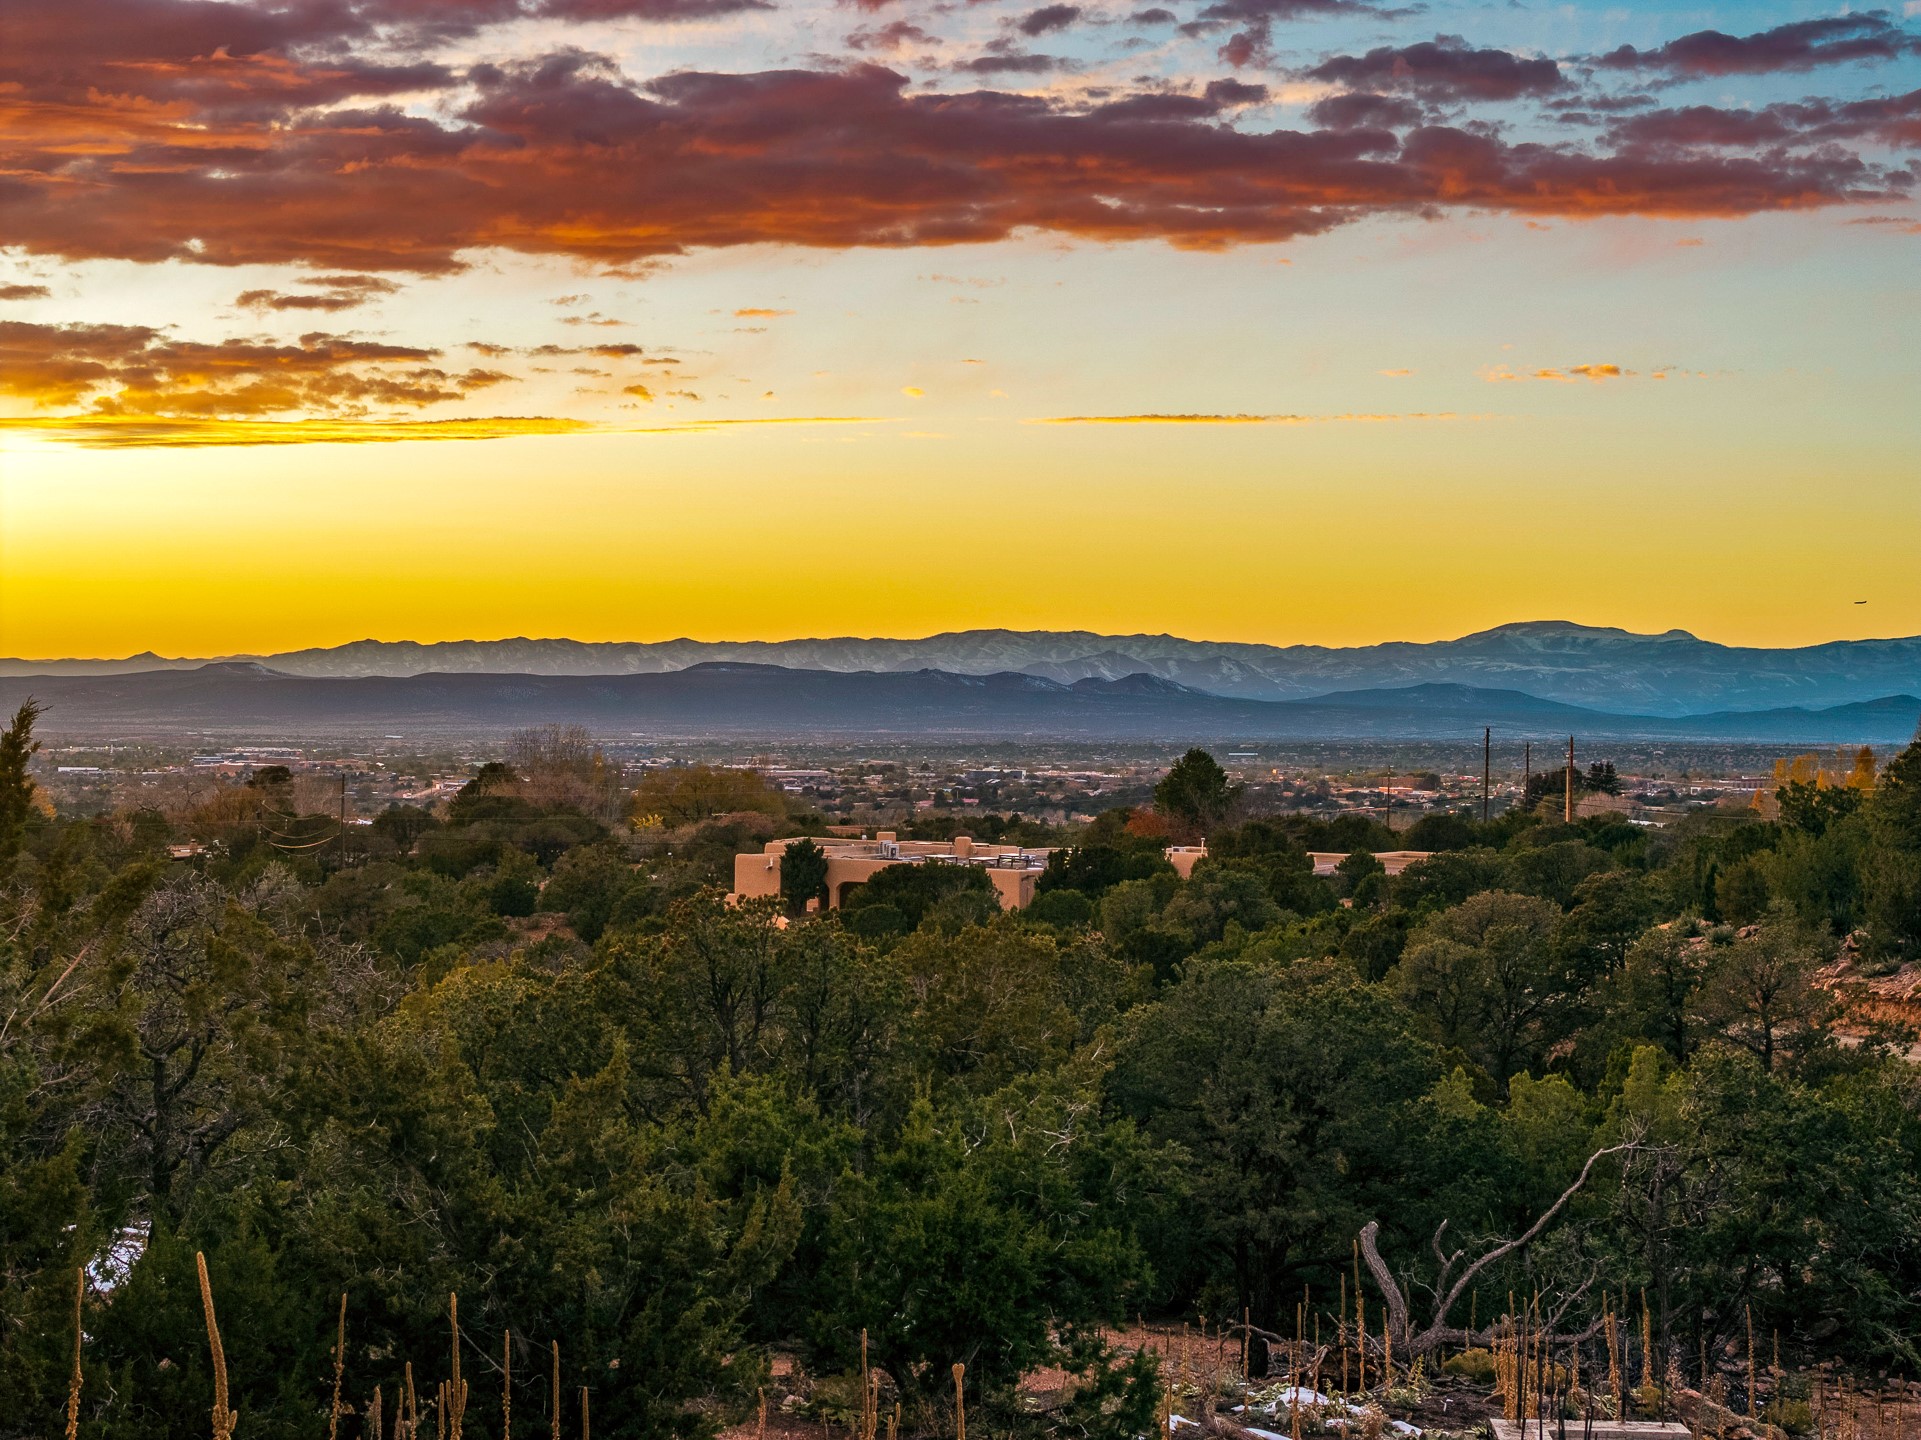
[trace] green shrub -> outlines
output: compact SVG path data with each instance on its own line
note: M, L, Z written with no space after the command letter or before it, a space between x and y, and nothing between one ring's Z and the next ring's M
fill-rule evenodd
M1496 1368L1495 1358L1490 1350L1485 1348L1471 1348L1448 1358L1442 1367L1446 1373L1467 1379L1479 1384L1491 1384L1495 1378Z

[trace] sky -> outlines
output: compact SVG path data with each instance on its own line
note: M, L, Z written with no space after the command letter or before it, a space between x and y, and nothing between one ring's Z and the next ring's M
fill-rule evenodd
M1447 638L1516 619L1559 619L1770 646L1921 632L1921 0L1876 10L1798 3L1151 0L8 0L0 24L0 655L257 654L360 639L906 636L989 625L1326 645Z

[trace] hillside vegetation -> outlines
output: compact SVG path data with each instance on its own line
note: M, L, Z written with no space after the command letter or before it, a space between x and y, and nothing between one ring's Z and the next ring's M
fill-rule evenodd
M135 1440L204 1434L212 1386L194 1254L206 1255L243 1440L328 1434L340 1297L349 1297L340 1436L360 1437L367 1397L446 1370L449 1292L458 1291L474 1440L500 1440L499 1356L515 1357L514 1423L545 1433L553 1342L569 1411L584 1388L602 1435L695 1438L752 1413L776 1350L822 1378L854 1369L864 1334L913 1431L948 1426L958 1362L977 1433L1122 1437L1152 1421L1155 1366L1109 1343L1136 1319L1240 1318L1291 1335L1301 1314L1331 1327L1365 1228L1395 1294L1361 1272L1370 1325L1394 1299L1400 1361L1475 1341L1518 1294L1575 1330L1646 1302L1652 1353L1736 1374L1747 1330L1778 1339L1783 1366L1912 1372L1921 1325L1921 1085L1898 1027L1850 1013L1832 979L1921 961L1921 744L1851 786L1785 785L1777 818L1721 813L1658 832L1609 819L1434 817L1397 836L1364 821L1248 816L1205 754L1183 760L1149 812L1110 811L1054 856L1031 910L1004 915L971 876L925 872L834 916L724 903L731 854L809 823L751 777L688 770L631 797L590 749L533 745L486 769L442 813L393 809L346 845L267 771L182 810L50 816L27 778L31 711L0 738L0 1435L50 1436L66 1428L76 1271L85 1266L83 1436ZM1482 1269L1442 1316L1425 1298L1444 1247L1479 1256L1553 1212L1535 1240ZM1016 1383L1043 1366L1081 1377L1057 1404L1023 1402ZM1161 856L1168 839L1205 835L1211 855L1183 882ZM1410 847L1437 853L1391 879L1367 851ZM1313 875L1307 850L1352 852L1330 879Z

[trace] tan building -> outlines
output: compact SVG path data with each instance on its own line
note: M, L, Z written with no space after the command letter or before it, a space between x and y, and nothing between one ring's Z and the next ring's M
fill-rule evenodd
M1165 854L1167 859L1182 880L1190 878L1195 865L1207 855L1207 848L1204 844L1194 846L1171 846L1166 849Z
M1196 863L1207 856L1207 846L1171 846L1166 852L1167 859L1182 879L1190 878ZM1404 850L1373 853L1389 876L1398 875L1410 865L1429 858L1431 852ZM1340 862L1347 858L1347 852L1308 852L1315 875L1332 876Z
M1373 853L1376 860L1380 861L1387 875L1396 876L1413 864L1428 859L1433 852L1401 850ZM1349 857L1347 852L1308 852L1316 875L1332 876L1341 862Z
M1033 901L1035 883L1045 867L1051 849L1024 849L1019 846L976 844L968 836L957 836L950 842L898 841L893 831L879 831L872 840L833 836L813 837L827 858L828 908L840 908L850 887L864 883L879 871L893 865L927 863L967 864L983 869L994 886L1003 910L1024 908ZM762 851L736 855L733 895L737 900L776 897L780 894L781 862L787 848L801 837L768 841Z

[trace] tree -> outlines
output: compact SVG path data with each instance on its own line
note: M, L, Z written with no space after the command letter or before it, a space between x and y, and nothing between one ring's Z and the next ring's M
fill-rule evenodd
M1749 925L1758 920L1768 909L1770 897L1766 873L1757 859L1752 857L1731 865L1718 874L1715 885L1716 908L1725 920L1738 926Z
M1903 960L1921 956L1921 739L1907 746L1883 771L1867 810L1872 847L1865 869L1865 904L1873 949L1884 956Z
M811 902L825 907L828 899L828 862L824 851L811 839L803 838L788 845L782 853L780 871L780 896L787 915L796 916L805 913Z
M974 910L982 919L999 912L997 893L985 870L978 866L937 861L889 865L847 893L841 907L850 917L869 907L891 906L902 916L907 930L916 929L933 908L956 897L968 897L977 902Z
M1258 869L1240 861L1216 862L1210 857L1197 865L1189 881L1177 888L1161 909L1160 922L1187 934L1194 949L1221 938L1230 924L1237 924L1244 932L1257 932L1280 920L1281 912L1268 891L1266 879Z
M1065 889L1077 890L1095 902L1114 886L1128 880L1146 879L1158 874L1174 874L1161 843L1130 842L1123 836L1118 844L1087 844L1052 849L1035 889L1041 893Z
M1772 1071L1783 1049L1802 1049L1814 1038L1834 1007L1828 994L1811 984L1812 975L1828 958L1830 946L1786 912L1776 911L1762 924L1712 952L1697 1000L1706 1025L1733 1044L1753 1054L1765 1070Z
M1617 970L1624 963L1630 946L1654 917L1654 906L1642 876L1628 871L1611 870L1591 874L1576 884L1573 905L1562 929L1561 942L1573 952L1574 965L1589 984Z
M634 791L629 812L637 825L651 820L670 829L693 825L718 816L748 812L783 818L787 815L786 796L753 771L697 764L649 770Z
M1647 930L1628 948L1621 968L1611 974L1601 995L1616 1034L1658 1043L1676 1063L1686 1064L1692 1057L1700 1036L1696 995L1707 967L1709 942L1677 923Z
M1336 898L1331 887L1314 874L1313 862L1296 836L1281 825L1261 820L1250 820L1240 825L1212 833L1208 837L1209 863L1230 862L1265 875L1270 896L1281 909L1307 917L1333 907Z
M1214 828L1225 823L1241 797L1243 787L1229 782L1225 772L1207 751L1197 747L1186 752L1157 784L1154 791L1155 808L1186 836L1205 836Z
M1384 898L1387 890L1385 866L1372 852L1357 850L1343 858L1335 867L1335 879L1337 887L1360 908L1369 908Z
M40 747L33 737L35 723L44 710L29 698L17 710L10 725L0 733L0 882L4 882L11 874L23 846L27 821L32 809L35 783L29 772L30 760Z
M91 971L87 1013L74 1019L75 1042L99 1070L86 1120L106 1142L106 1162L142 1195L146 1210L163 1222L185 1213L188 1188L203 1181L237 1135L262 1118L275 1082L296 1066L313 1035L312 1012L351 993L346 978L333 973L335 963L358 966L354 953L315 948L278 927L258 893L245 905L212 883L190 874L173 877L145 897L127 924L112 963Z
M392 805L373 819L370 829L374 834L390 841L403 853L409 852L422 834L439 827L440 822L428 811L415 805Z
M1173 1227L1155 1237L1155 1271L1188 1294L1208 1283L1229 1288L1235 1314L1245 1307L1270 1321L1292 1310L1302 1269L1343 1253L1368 1212L1403 1205L1429 1183L1415 1159L1426 1142L1422 1100L1441 1073L1433 1053L1413 1032L1413 1018L1379 987L1367 986L1340 962L1305 961L1290 965L1202 959L1191 962L1158 1003L1128 1013L1109 1090L1113 1104L1152 1138L1180 1146L1190 1194Z
M1035 1366L1065 1360L1098 1325L1122 1322L1148 1273L1137 1235L1173 1157L1139 1139L1129 1124L1102 1124L1089 1078L1070 1070L1040 1074L961 1107L944 1111L923 1098L863 1170L842 1175L824 1201L826 1255L806 1336L815 1351L849 1363L862 1330L868 1334L875 1359L923 1406L951 1392L950 1363L965 1364L968 1391L983 1394L1003 1413L1017 1413L1015 1386ZM1153 1389L1150 1373L1135 1377L1130 1415Z
M1864 790L1851 785L1829 786L1806 782L1790 781L1775 788L1775 797L1779 819L1783 825L1818 838L1829 829L1859 811L1864 799Z
M1423 815L1405 834L1404 841L1407 849L1430 852L1465 851L1477 844L1479 831L1471 816L1453 813Z
M1496 1330L1491 1324L1485 1331L1472 1331L1448 1323L1464 1295L1482 1273L1537 1241L1585 1185L1599 1160L1633 1148L1625 1143L1592 1152L1575 1180L1521 1235L1498 1241L1471 1261L1464 1250L1446 1251L1443 1246L1447 1222L1435 1231L1431 1246L1441 1265L1431 1287L1436 1297L1430 1323L1417 1332L1412 1327L1407 1295L1379 1251L1380 1222L1371 1219L1358 1231L1359 1248L1372 1277L1384 1296L1388 1326L1403 1354L1422 1356L1445 1344L1490 1344ZM1580 1299L1579 1291L1545 1312L1550 1333L1571 1302Z
M1579 993L1555 944L1561 913L1551 902L1492 890L1428 919L1412 936L1390 980L1400 998L1422 1019L1438 1043L1464 1051L1504 1089L1511 1075L1538 1063L1549 1047L1570 1030Z

